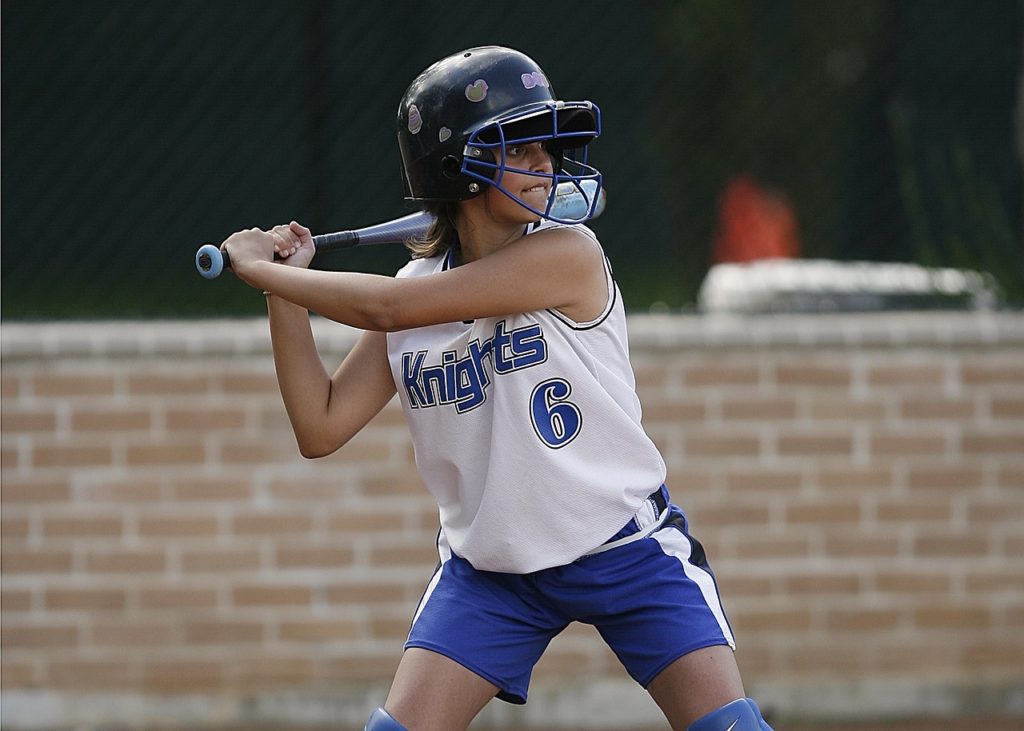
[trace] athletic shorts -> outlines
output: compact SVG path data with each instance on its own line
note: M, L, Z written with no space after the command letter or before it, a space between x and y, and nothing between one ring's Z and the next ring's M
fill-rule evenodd
M646 688L659 673L679 657L697 649L718 645L736 646L720 600L717 585L700 543L688 534L687 520L681 509L670 503L664 485L625 527L595 551L569 564L524 575L477 571L439 540L441 561L418 606L405 648L425 648L450 658L499 687L498 698L512 703L525 704L532 670L551 640L573 620L593 625L621 661L632 678Z

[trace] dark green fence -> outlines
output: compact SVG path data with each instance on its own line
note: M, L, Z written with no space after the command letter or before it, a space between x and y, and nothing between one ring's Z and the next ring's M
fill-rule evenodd
M230 277L210 283L196 275L191 258L197 245L243 227L266 226L296 218L320 232L373 223L404 213L393 124L398 100L412 77L433 60L464 47L492 43L514 46L537 58L563 98L593 98L604 110L604 135L591 154L608 179L609 208L596 224L631 308L689 307L713 257L722 191L742 176L784 203L795 218L800 256L982 268L997 274L1010 302L1024 302L1021 139L1022 7L1020 2L771 1L439 3L270 0L246 2L7 0L2 4L2 313L4 319L208 316L262 312L262 299ZM405 258L400 247L325 255L317 266L393 273Z

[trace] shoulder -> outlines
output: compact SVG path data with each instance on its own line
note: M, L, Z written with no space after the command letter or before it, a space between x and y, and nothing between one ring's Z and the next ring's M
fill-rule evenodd
M542 220L530 225L527 232L527 236L536 235L545 235L550 236L555 235L579 238L581 237L594 243L600 247L600 243L594 231L585 225L581 224L561 224L546 220Z
M432 273L439 270L443 265L444 261L447 257L447 253L433 257L413 258L398 270L395 275L396 278L405 278L421 276Z

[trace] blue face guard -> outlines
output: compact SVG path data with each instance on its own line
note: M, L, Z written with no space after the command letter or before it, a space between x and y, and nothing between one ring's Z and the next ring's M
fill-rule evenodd
M602 184L602 173L587 164L587 145L600 134L600 109L590 102L553 102L537 105L496 120L473 133L469 138L465 147L461 172L465 175L492 186L527 210L543 218L562 224L575 224L587 221L597 213ZM506 164L506 146L544 142L555 163L551 174L511 167ZM501 184L506 171L550 180L547 203L543 210L531 206ZM552 213L557 194L564 195L567 187L579 192L585 202L578 218L559 217ZM569 153L579 153L579 159Z

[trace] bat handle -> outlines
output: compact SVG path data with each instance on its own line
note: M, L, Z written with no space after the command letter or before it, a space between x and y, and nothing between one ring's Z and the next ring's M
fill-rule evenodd
M205 244L198 249L195 258L196 267L202 277L209 279L213 279L217 277L226 269L230 269L230 259L227 251L222 250L218 247L212 244Z

